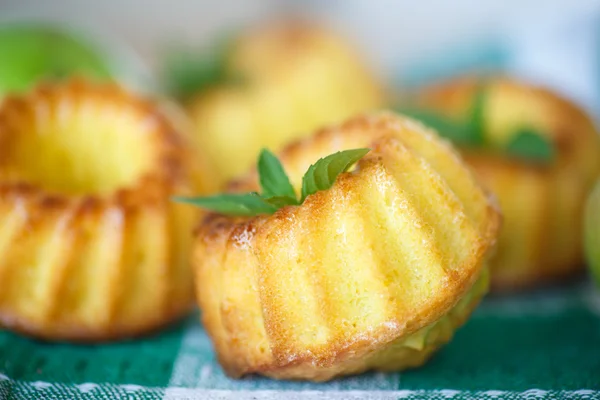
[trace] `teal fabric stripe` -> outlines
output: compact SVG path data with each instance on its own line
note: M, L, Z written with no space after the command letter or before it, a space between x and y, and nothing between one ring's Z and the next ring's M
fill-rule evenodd
M174 363L182 342L181 338L185 334L187 325L182 323L156 335L140 339L118 343L98 345L73 345L61 343L47 343L37 341L7 332L0 332L0 373L22 381L36 381L41 380L50 382L67 383L99 382L117 384L135 384L153 387L166 387L169 381ZM197 319L193 318L195 324Z
M234 399L279 399L284 391L286 400L300 399L393 398L476 399L600 398L600 292L588 283L513 297L489 297L477 310L467 325L458 331L454 340L426 365L420 369L398 373L369 373L321 384L278 381L257 377L235 380L228 378L217 363L210 341L195 315L183 323L155 336L128 342L107 345L81 346L37 342L8 332L0 332L0 400L41 399Z

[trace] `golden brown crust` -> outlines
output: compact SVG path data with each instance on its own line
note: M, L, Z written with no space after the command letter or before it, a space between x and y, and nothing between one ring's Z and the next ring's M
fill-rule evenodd
M23 118L31 118L42 108L61 101L61 99L68 99L74 102L95 101L101 104L117 104L142 118L148 118L148 125L154 125L149 139L157 144L153 168L149 170L130 187L119 188L110 196L95 200L105 204L125 207L141 200L151 201L162 196L166 192L187 179L185 165L180 159L184 153L189 158L188 151L183 145L181 135L176 132L164 115L157 111L156 104L150 101L133 96L122 88L115 85L105 85L91 86L83 80L76 79L61 86L47 83L40 86L33 92L23 95L10 95L4 99L0 116L0 161L9 159L11 135L24 134L14 131L22 128L12 125ZM59 202L68 202L72 199L50 193L46 190L26 182L5 182L0 182L0 195L11 195L17 193L27 197L44 199L50 203Z
M18 315L11 315L9 311L0 310L0 326L25 336L46 341L67 341L73 343L92 343L127 340L154 334L161 331L180 319L192 310L193 304L179 304L167 313L159 315L140 324L123 324L111 326L105 330L93 329L88 329L80 324L69 325L63 324L58 325L54 330L48 332L48 327L32 323L28 320L22 318Z
M500 223L499 214L494 204L476 184L453 149L419 124L385 113L354 118L338 127L323 129L310 138L290 144L279 156L294 185L298 187L303 171L318 158L347 148L368 147L373 150L359 162L356 171L340 175L331 189L310 195L301 206L282 207L272 215L263 215L252 218L229 218L213 213L207 215L196 232L196 249L194 263L197 275L196 288L203 314L203 321L215 343L219 359L228 374L235 377L255 372L278 378L326 380L338 375L360 372L367 369L385 369L387 364L376 359L372 365L367 363L368 355L375 353L444 317L470 289L480 274L483 263L495 239ZM315 269L295 259L316 258L312 261L319 265L321 256L328 257L327 253L318 253L311 243L318 230L326 230L338 211L350 219L365 197L357 197L360 190L367 190L379 179L390 179L397 160L404 160L419 171L425 163L439 163L452 167L442 174L456 174L454 184L466 188L460 193L450 192L445 182L439 189L457 223L469 238L469 251L453 265L442 249L432 249L426 256L430 262L440 262L443 272L432 293L415 308L397 301L387 287L381 295L390 299L381 303L385 317L363 330L353 325L345 327L340 316L343 312L334 296L337 284L326 277L328 264ZM289 285L280 279L297 279L278 275L287 263L300 263L287 272L312 285L305 290L314 291L317 304L315 321L323 320L323 328L317 324L305 334L317 336L306 343L298 332L306 321L296 320L299 325L289 326L288 320L295 318L285 297L303 296L295 293L283 294L279 285ZM256 171L230 185L232 191L256 190ZM421 364L436 346L400 362L395 361L394 368ZM374 286L387 280L386 264L391 261L384 259L373 267ZM237 342L236 336L253 335L260 341L262 350L254 354L253 341ZM428 164L421 173L432 173L433 187L443 178ZM424 235L423 242L436 246L430 230L422 231L420 225L416 229ZM232 279L245 275L248 288L236 286ZM474 207L466 207L460 203L470 196ZM324 242L316 245L327 247L340 242ZM306 308L311 310L311 298L308 294ZM372 206L361 204L366 210Z
M277 379L308 379L320 382L326 381L340 375L357 374L370 370L387 372L419 367L426 363L435 352L452 339L454 331L466 322L481 300L487 292L487 278L481 277L485 281L482 285L483 289L477 291L464 307L459 311L454 308L449 311L448 315L435 323L425 327L430 332L423 334L423 344L417 348L411 347L406 337L401 337L389 342L384 346L374 351L363 351L365 361L361 360L353 362L351 366L345 365L341 362L357 354L353 353L356 349L348 349L344 356L335 363L323 365L321 369L315 371L313 364L300 363L286 366L282 369L272 366L268 366L258 372ZM379 360L383 355L391 358L383 364ZM416 336L420 334L418 331L411 336ZM226 371L232 366L227 366Z
M157 103L136 97L114 84L95 85L81 80L72 80L65 83L45 84L27 95L7 97L0 108L0 219L3 226L0 230L0 281L4 282L0 296L0 325L38 338L89 342L134 337L159 328L181 316L191 308L193 298L191 276L181 256L189 240L180 238L179 230L190 229L188 221L197 214L173 203L170 198L176 194L188 194L202 188L192 186L195 161L184 142L185 138L162 112ZM134 181L107 191L67 192L15 173L11 164L12 142L23 135L36 135L36 123L54 124L54 118L78 118L82 112L79 107L93 108L100 120L90 119L90 124L112 119L130 118L141 123L133 126L123 125L119 135L142 134L151 152L149 164ZM110 148L97 150L110 152Z
M467 162L472 166L484 184L499 197L506 223L501 234L496 258L491 262L492 274L492 288L496 291L507 291L532 287L548 282L557 281L582 270L582 257L581 217L584 199L600 170L600 138L589 116L574 104L545 88L533 86L510 78L489 78L485 80L487 91L485 117L486 140L492 147L505 144L517 128L532 128L549 138L557 151L557 158L551 165L542 166L513 159L497 154L493 155L465 149L463 153ZM472 77L465 77L425 89L420 95L420 104L458 118L465 116L480 81Z

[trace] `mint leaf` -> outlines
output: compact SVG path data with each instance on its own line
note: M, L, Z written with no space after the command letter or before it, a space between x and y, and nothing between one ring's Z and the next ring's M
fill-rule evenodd
M371 149L355 149L351 150L341 151L318 160L315 164L311 165L303 177L302 194L301 204L306 198L306 197L319 191L329 189L333 184L338 176L342 173L346 171L355 163L368 153Z
M271 214L279 208L266 201L255 192L243 194L222 194L213 196L189 198L185 197L175 197L173 200L178 202L192 204L210 210L229 215L238 216L254 216L260 214Z
M477 88L474 95L469 112L469 116L467 122L467 128L469 131L469 144L475 146L480 146L484 144L485 140L485 109L487 97L486 85L480 84Z
M466 124L433 111L413 108L415 109L396 109L399 113L420 121L425 125L433 129L441 136L446 138L459 145L471 145L476 139L473 138L473 131Z
M505 152L510 156L528 161L547 164L552 162L555 159L556 151L552 143L548 138L532 129L522 128L515 135L506 147Z
M296 194L292 185L282 165L278 159L273 153L266 149L263 149L260 154L257 167L260 179L260 183L262 188L262 197L267 198L293 198L296 204Z
M165 65L163 69L163 79L166 91L181 100L186 100L198 93L216 85L242 82L242 79L229 71L228 64L234 41L228 37L219 40L213 48L203 52L197 52L187 49L172 50L165 56Z
M280 197L276 197L264 198L265 201L271 205L276 207L277 209L290 205L299 205L298 201L296 197L278 196Z

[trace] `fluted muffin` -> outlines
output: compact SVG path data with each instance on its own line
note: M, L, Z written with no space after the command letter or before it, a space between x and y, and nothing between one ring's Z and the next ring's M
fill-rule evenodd
M582 219L584 202L600 170L600 137L590 117L574 104L549 90L506 78L479 80L472 78L463 78L427 88L420 94L419 105L456 120L465 119L472 109L478 90L484 97L480 105L482 144L461 146L463 156L486 185L498 196L504 219L496 256L491 260L492 286L495 290L511 290L532 287L548 281L557 281L580 271L583 265ZM537 158L520 157L510 148L517 135L521 135L525 131L542 137L542 143L535 143L534 151L551 151L551 157L541 162ZM548 149L539 149L545 142ZM444 135L443 127L439 132Z
M257 373L280 379L304 379L320 381L368 370L398 370L421 365L441 346L450 340L455 329L466 320L487 289L486 259L495 240L500 218L497 209L450 146L420 124L386 112L352 119L341 125L319 131L316 135L287 146L279 155L295 189L300 187L303 172L320 157L345 149L367 147L372 149L351 171L340 175L331 188L308 196L301 205L281 208L271 215L264 214L254 217L234 217L212 213L203 220L196 233L193 263L196 275L196 291L205 325L225 371L233 377ZM256 172L229 186L234 192L257 190Z
M7 328L45 339L88 341L115 339L141 334L160 327L181 316L193 306L192 274L188 264L191 223L197 216L194 211L170 201L171 195L204 190L192 182L192 174L197 172L183 136L155 102L137 97L113 84L91 84L79 79L67 82L43 85L26 94L8 97L0 108L0 324Z
M377 82L348 44L330 32L308 24L287 21L258 27L248 31L233 40L228 51L224 67L233 82L219 82L200 91L186 101L188 111L195 125L195 137L197 145L211 156L220 174L222 182L244 172L253 163L261 148L266 147L276 150L291 140L307 135L313 130L324 125L340 121L358 112L376 108L382 104L382 94Z

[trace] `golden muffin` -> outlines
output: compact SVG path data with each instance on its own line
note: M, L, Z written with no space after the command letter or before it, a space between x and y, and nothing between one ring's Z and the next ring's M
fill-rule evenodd
M226 372L233 377L256 373L279 379L303 379L321 381L369 370L398 370L421 365L441 346L449 341L455 329L464 323L486 291L488 283L485 263L499 228L500 216L493 203L449 144L419 123L385 112L349 120L340 126L321 130L315 136L293 143L281 151L280 158L296 191L301 185L302 173L319 158L336 151L367 146L372 150L349 172L341 174L329 189L310 194L301 205L282 207L271 215L263 214L253 217L233 217L215 213L207 214L196 231L193 261L196 277L196 290L204 323ZM258 189L257 175L255 171L229 186L234 192Z
M362 64L360 59L346 43L332 33L311 25L294 22L268 25L246 32L232 41L228 48L223 67L232 78L200 90L186 101L187 109L195 125L195 139L198 146L211 157L221 177L220 183L246 170L256 158L261 148L278 149L291 140L308 135L310 131L323 125L340 121L357 112L376 108L382 104L382 94L376 81Z
M203 190L192 185L193 161L182 136L156 103L137 97L113 84L93 84L79 80L43 85L26 94L7 97L0 108L0 325L43 339L90 341L115 339L133 336L158 328L182 316L193 306L193 285L189 259L191 221L198 217L191 209L170 202L171 195Z
M506 78L479 80L471 78L463 78L427 88L420 94L419 105L456 121L464 120L479 107L481 143L458 143L465 159L473 168L481 180L498 196L504 219L496 256L490 262L492 288L500 291L532 287L548 281L557 281L581 270L583 263L582 221L584 201L600 171L600 138L589 116L572 103L549 90ZM439 129L442 137L447 133L443 127ZM545 156L543 160L538 158L540 152ZM476 100L478 92L483 98Z
M600 180L589 198L586 208L585 217L585 245L588 264L593 275L598 285L600 286Z

